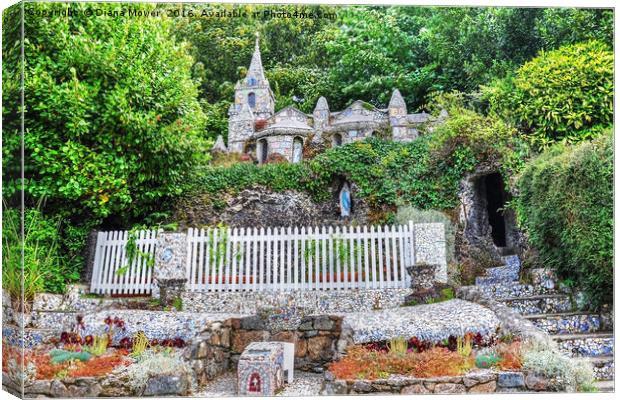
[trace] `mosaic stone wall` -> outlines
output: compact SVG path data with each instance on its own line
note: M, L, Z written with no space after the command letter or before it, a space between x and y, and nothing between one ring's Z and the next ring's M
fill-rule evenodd
M447 283L447 260L446 249L445 228L442 223L420 223L415 225L415 259L416 263L438 265L436 272L436 280L443 283Z
M181 296L185 311L200 312L219 312L245 314L255 314L263 307L278 307L293 306L306 310L310 313L340 313L378 309L393 308L401 306L405 298L411 291L410 289L352 289L340 291L308 291L296 290L285 292L184 292Z

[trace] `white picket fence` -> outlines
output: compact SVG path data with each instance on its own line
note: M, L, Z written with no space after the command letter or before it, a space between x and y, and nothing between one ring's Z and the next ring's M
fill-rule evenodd
M91 283L91 293L106 294L150 294L152 290L152 268L148 267L146 257L136 257L129 266L126 249L129 233L128 231L109 231L98 233ZM157 230L137 231L136 246L139 251L154 257L157 237ZM125 273L118 273L121 268L126 269Z
M189 229L187 233L187 289L191 291L283 291L299 289L304 290L336 290L370 288L404 288L409 286L410 279L405 267L415 264L416 257L414 224L410 223L405 225L348 227L229 228ZM146 265L146 257L138 257L129 266L126 251L128 231L113 231L98 233L90 292L104 294L149 294L152 289L152 269ZM154 258L157 231L139 231L136 241L137 250Z
M312 290L331 290L361 288L384 288L409 287L409 275L404 268L414 263L414 249L413 224L379 227L341 227L277 228L189 229L188 237L187 289L194 291L283 291L299 289Z

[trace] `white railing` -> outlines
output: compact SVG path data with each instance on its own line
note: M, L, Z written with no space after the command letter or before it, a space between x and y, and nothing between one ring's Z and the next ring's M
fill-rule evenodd
M129 236L129 231L110 231L98 233L90 292L101 294L150 294L152 289L152 269L147 264L149 257L137 256L130 265L125 249ZM142 254L154 257L155 251L157 231L153 230L145 230L136 232L136 249Z
M410 279L405 267L414 264L414 236L413 223L408 225L359 227L259 228L229 228L189 229L188 236L187 280L186 288L192 291L281 291L300 289L311 290L331 290L361 288L383 288L408 287Z
M256 291L323 290L407 288L411 281L405 267L415 264L418 259L426 262L432 258L445 261L445 251L429 251L429 247L416 242L416 230L421 237L437 224L409 225L346 227L228 228L188 229L187 236L186 288L191 291ZM139 255L129 264L127 254L128 231L98 232L90 292L104 294L150 294L153 286L153 268L147 264L154 259L158 231L137 231L135 244ZM444 240L441 232L440 241Z

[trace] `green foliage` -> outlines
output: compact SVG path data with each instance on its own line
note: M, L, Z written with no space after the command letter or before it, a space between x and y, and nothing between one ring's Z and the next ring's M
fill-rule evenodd
M137 265L140 269L145 268L153 268L155 263L154 255L140 250L137 246L138 233L142 230L149 229L143 225L137 225L132 227L128 234L127 241L125 245L125 252L127 259L127 264L119 268L116 272L117 275L125 275L129 269L131 265Z
M561 278L575 280L585 289L591 304L595 306L613 301L613 141L611 131L593 141L574 146L556 145L528 164L518 179L517 186L519 195L514 202L519 224L526 230L531 244L539 251L541 260L546 266L556 270Z
M602 42L587 42L563 47L555 51L545 52L519 68L514 76L498 83L487 90L492 110L519 124L528 135L531 141L542 148L556 141L577 142L594 137L613 123L613 51Z
M132 351L130 354L133 357L138 358L142 356L146 349L150 346L149 341L147 337L143 331L139 331L133 338Z
M106 335L93 335L93 341L91 345L85 345L84 350L94 356L100 356L106 353L109 343L110 338Z
M434 162L439 163L451 162L458 163L485 163L501 169L505 177L510 176L512 172L520 170L530 153L529 145L517 137L517 131L509 125L494 116L484 116L468 108L463 94L458 92L435 95L432 99L444 107L449 113L448 119L435 129L436 138L432 141L433 158Z
M108 11L121 10L122 4L92 4L27 3L24 25L29 38L25 43L25 120L26 194L35 198L43 197L62 204L61 209L77 209L88 218L115 215L143 215L158 207L162 198L179 194L179 184L196 163L205 161L209 142L203 138L205 118L197 98L198 92L190 74L193 61L183 46L176 43L171 36L172 20L153 18L88 17L83 11L96 7ZM19 106L19 92L9 91L3 99L8 114ZM67 9L77 13L70 18L57 16L42 18L27 11L56 12ZM8 176L5 196L18 191L17 176ZM10 118L5 120L6 129L18 131L20 120ZM17 160L20 146L13 146L10 150ZM153 9L153 5L136 5L143 10ZM19 69L17 65L4 63L5 68Z
M613 44L613 24L614 14L613 10L607 9L586 9L564 8L548 8L541 10L541 15L536 22L536 27L537 35L540 39L542 48L548 49L552 49L560 47L564 45L595 40L603 42L612 48Z
M407 339L403 337L396 337L398 338L393 338L389 340L387 344L390 354L403 356L407 353L408 343Z
M4 208L3 213L2 248L3 260L3 286L15 300L21 298L22 290L21 286L22 276L24 281L24 297L27 304L33 300L36 293L45 291L59 293L64 292L66 282L76 281L79 277L79 273L74 267L72 260L67 254L62 254L59 246L61 225L60 218L42 214L40 207L26 209L24 215L24 236L21 235L21 210L13 208Z
M50 359L52 364L57 364L62 363L73 360L78 360L84 362L90 360L91 354L87 352L75 352L59 349L54 349L49 352Z
M181 297L176 297L175 299L174 297L172 304L173 308L180 312L181 311L183 311L183 302Z
M428 102L429 92L455 90L470 91L510 72L536 55L539 50L552 50L563 45L589 40L599 40L613 46L613 10L482 7L374 7L354 6L340 8L318 5L281 5L277 9L289 12L337 13L337 18L304 19L260 18L178 18L175 25L177 37L191 44L190 50L196 61L192 70L194 77L200 81L201 97L208 102L205 111L209 116L208 135L227 134L225 123L228 99L232 99L235 81L243 77L254 49L254 32L260 32L262 59L279 107L294 104L305 112L311 112L319 96L326 95L332 109L341 109L357 98L384 107L394 87L399 87L410 107L417 108ZM273 7L260 5L201 5L198 9L261 13Z
M445 288L440 291L440 296L436 298L432 298L427 301L427 305L428 304L438 303L454 299L455 298L455 294L453 289L451 288Z

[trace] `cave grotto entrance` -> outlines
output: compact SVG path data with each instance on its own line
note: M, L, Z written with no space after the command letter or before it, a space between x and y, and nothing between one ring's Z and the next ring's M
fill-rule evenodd
M506 222L503 209L506 201L506 194L504 189L504 185L502 177L499 173L493 173L481 177L481 183L484 187L482 191L484 194L486 202L486 209L488 218L488 222L491 228L491 236L494 244L498 247L506 247L507 242L506 237Z

